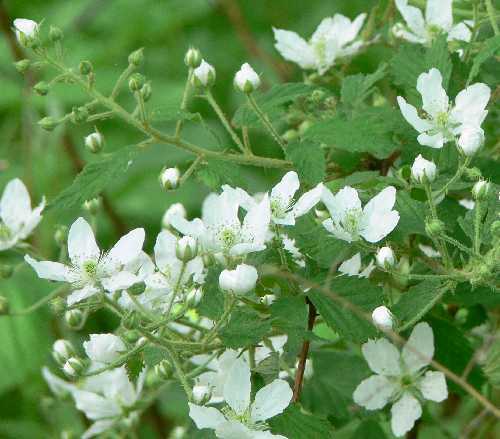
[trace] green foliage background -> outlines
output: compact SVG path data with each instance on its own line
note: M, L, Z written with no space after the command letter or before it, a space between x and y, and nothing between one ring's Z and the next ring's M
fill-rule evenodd
M305 36L310 35L322 18L339 12L352 17L386 1L364 0L310 0L306 2L291 0L218 1L198 0L35 0L11 0L0 3L4 19L24 17L60 26L65 34L64 46L69 64L88 58L93 63L99 90L110 90L120 72L126 67L128 53L145 46L146 61L142 70L152 82L153 96L149 106L156 109L155 118L160 127L171 130L174 125L172 116L178 108L186 76L183 55L190 45L200 48L207 60L217 68L217 79L213 92L227 113L232 115L244 98L233 91L232 78L242 62L249 61L269 86L280 81L276 71L260 57L248 51L240 34L248 29L259 49L282 65L287 81L302 81L301 71L290 65L283 65L273 47L272 26L294 30ZM85 100L76 87L57 86L44 98L34 95L12 65L13 55L4 33L0 43L1 94L0 99L0 189L12 178L20 177L28 186L36 203L44 194L50 202L74 180L77 163L97 160L83 148L83 139L92 129L87 125L61 127L50 133L40 130L35 121L46 115L62 115ZM78 433L84 428L84 418L69 403L61 405L53 400L40 374L41 366L51 364L50 347L56 338L66 337L81 343L82 335L70 333L47 308L25 317L0 320L0 438L54 438L64 427ZM114 223L104 211L98 218L98 237L104 248L116 240L121 228L145 227L147 232L146 249L151 250L164 211L173 202L183 202L190 215L195 215L209 188L197 179L191 179L177 191L165 193L161 190L157 178L163 165L186 167L188 155L164 145L154 145L136 157L126 176L110 180L105 192L116 215ZM140 438L159 438L186 418L186 404L181 390L173 385L160 398L159 403L144 416ZM51 290L51 284L37 281L32 270L24 267L14 280L0 281L0 292L8 297L13 309L26 307ZM204 101L194 99L188 108L203 115L203 121L188 122L184 135L196 144L213 148L230 141ZM353 108L349 126L330 119L325 126L317 125L310 136L325 136L325 131L339 145L347 143L359 124L372 124L379 153L387 135L377 130L382 113L369 118L357 115ZM78 208L49 210L33 238L43 254L52 257L57 250L52 237L56 224L70 224L82 211ZM374 73L383 61L390 63L395 51L378 44L357 56L349 67L347 74ZM106 139L106 153L142 140L137 133L118 121L103 121L98 124ZM244 181L245 188L254 192L268 188L280 175L278 171L242 168L233 178ZM268 137L251 132L256 154L279 156L280 152ZM86 329L95 332L112 330L116 322L105 312L91 316ZM318 374L332 362L345 369L351 365L347 358L325 358L318 358ZM366 422L353 427L358 437L383 437ZM352 389L359 381L348 383L333 396L335 401L342 399L347 407ZM342 88L342 98L348 103L361 85L354 82ZM493 84L499 68L490 66L480 79ZM494 162L481 169L491 178L497 177L498 167ZM361 181L374 187L378 182L365 175ZM202 179L210 184L215 177L208 172ZM398 84L405 88L414 87L416 75L412 82ZM401 72L401 78L411 77L411 72ZM424 61L415 53L415 63ZM410 233L419 233L406 223ZM353 164L345 160L346 171ZM435 437L431 430L426 437Z

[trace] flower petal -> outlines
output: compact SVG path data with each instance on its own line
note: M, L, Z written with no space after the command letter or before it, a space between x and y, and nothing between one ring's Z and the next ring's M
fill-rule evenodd
M99 289L93 286L89 285L79 290L76 290L70 294L67 298L67 304L70 306L81 301L98 293Z
M425 35L425 22L422 13L418 8L408 5L408 0L396 0L396 6L399 11L403 17L409 28L417 35Z
M432 126L428 121L419 117L417 110L414 106L408 104L404 98L398 95L397 100L401 112L403 116L409 124L413 126L417 131L421 133L430 129Z
M25 254L25 261L34 269L37 274L41 279L45 279L57 281L62 281L71 282L76 280L74 276L71 272L70 268L61 263L49 261L37 261L30 256Z
M374 372L380 375L387 376L397 376L401 374L401 370L399 362L400 360L400 354L397 348L387 340L383 338L376 340L370 340L362 345L362 353L370 368Z
M380 375L373 375L364 380L358 385L353 394L353 399L355 403L369 410L377 410L382 408L387 404L398 387L385 377Z
M424 376L420 381L418 385L421 392L425 399L430 400L437 402L441 402L448 398L448 393L447 386L445 376L442 372L427 371Z
M343 274L350 276L354 276L358 275L361 269L361 254L357 253L351 258L346 260L339 266L338 271Z
M192 403L188 403L189 407L189 415L199 429L209 428L215 430L220 425L226 422L225 418L221 412L215 408L211 407L206 407L197 405Z
M448 33L447 41L462 41L469 42L472 36L472 32L470 28L463 22L461 22L452 27Z
M453 23L452 6L452 0L427 0L425 18L428 25L432 25L436 26L445 31L447 31L451 29Z
M254 431L250 429L243 424L237 421L227 421L218 426L216 430L216 434L217 438L222 439L255 439Z
M0 201L0 217L7 227L16 235L31 215L31 203L30 196L26 187L21 180L16 178L12 180L6 185Z
M396 188L392 186L389 186L381 191L368 202L363 209L363 216L368 217L372 215L376 212L380 213L387 212L391 211L395 204L396 200Z
M412 429L416 420L419 419L422 414L421 406L417 399L409 393L407 391L391 408L391 427L395 436L400 437Z
M121 415L121 409L118 402L101 396L95 393L84 390L76 389L72 392L78 410L83 411L87 417L92 420L99 420L99 419L115 417Z
M145 232L143 228L138 228L131 231L119 239L119 240L113 247L106 256L106 261L113 265L124 265L137 258L142 250L145 237Z
M246 242L250 242L256 245L263 245L267 234L271 217L270 201L268 196L266 193L260 203L250 209L245 217L243 221L243 237Z
M90 260L97 261L100 255L100 250L96 242L94 234L91 227L84 218L80 217L71 225L68 236L68 253L71 260L74 265L79 266L84 262Z
M82 434L81 439L88 439L100 434L109 429L113 426L116 421L114 419L110 420L100 420L94 423Z
M251 417L253 422L264 421L279 414L288 407L292 398L293 394L292 390L287 382L276 378L274 381L259 390L256 394L254 402L251 409Z
M166 266L167 268L172 262L177 260L176 253L176 247L177 239L170 231L164 230L158 234L155 245L154 250L155 260L156 264L162 272Z
M276 42L275 47L280 53L284 59L296 63L303 69L314 69L316 66L316 61L313 49L309 45L304 39L300 37L297 33L290 31L273 28L274 35Z
M480 126L487 114L486 107L491 95L491 89L486 84L480 83L475 83L460 92L455 99L455 105L451 112L451 118L454 120L463 124Z
M443 135L440 131L439 133L438 133L434 135L429 135L426 133L421 133L417 138L418 143L424 146L428 146L432 148L438 149L442 148L445 142Z
M376 212L367 218L367 222L363 219L360 233L366 241L373 243L378 242L391 233L397 225L400 217L397 211L394 210L389 212Z
M140 281L139 277L129 272L125 271L121 271L109 277L101 279L101 283L104 289L109 292L113 292L127 289L136 283Z
M26 239L31 233L35 229L42 219L41 212L44 210L46 202L45 197L44 197L39 205L34 209L29 216L19 232L19 239Z
M334 197L330 197L331 192L325 188L322 193L322 200L329 211L334 222L341 222L346 213L352 210L361 210L361 202L359 198L357 190L349 186L344 186Z
M423 104L422 108L430 115L433 117L437 117L441 113L447 113L449 102L447 94L442 85L442 76L440 70L433 68L426 72L420 74L417 80L417 89L421 95Z
M243 358L240 358L234 362L228 374L224 387L223 395L226 402L239 416L246 411L250 404L251 391L250 368Z
M91 360L102 363L110 363L116 360L120 355L126 351L126 347L121 338L113 334L90 334L89 341L83 342L83 347L87 355Z
M434 338L432 329L427 322L421 322L414 327L410 336L402 351L402 359L407 369L411 373L416 372L429 364L434 354Z
M289 171L282 177L281 181L272 188L270 196L271 200L276 199L280 200L283 205L288 206L291 202L300 185L299 179L297 173L294 171Z
M307 213L321 200L321 196L323 191L323 184L321 183L316 186L316 187L302 195L295 204L293 208L293 213L295 217L299 217Z

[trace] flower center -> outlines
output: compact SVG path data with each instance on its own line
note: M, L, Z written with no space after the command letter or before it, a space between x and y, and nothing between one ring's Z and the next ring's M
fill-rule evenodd
M445 129L448 123L449 117L448 113L446 112L441 112L437 115L436 119L436 123L440 129Z
M352 209L347 211L343 219L342 224L343 228L349 233L355 237L357 237L359 230L359 224L362 213L360 209Z
M437 37L442 33L442 29L438 26L434 25L430 24L432 25L428 25L426 29L427 31L428 36L431 41L435 39Z
M92 260L88 260L83 263L82 267L84 272L88 278L92 279L96 278L97 274L97 269L98 265L96 261Z
M314 51L320 63L324 63L324 62L326 58L326 42L324 38L322 38L314 44Z
M414 382L413 381L413 377L408 375L405 375L401 377L401 379L400 384L401 382L401 387L406 388L413 386Z
M0 240L6 240L10 239L11 235L11 231L10 230L4 223L0 222Z
M237 233L231 228L226 228L228 227L224 228L220 231L218 236L220 241L222 245L225 250L228 250L237 243L238 239Z
M273 216L277 218L282 218L285 214L289 203L286 203L282 200L278 198L274 198L270 200L270 205L272 216Z

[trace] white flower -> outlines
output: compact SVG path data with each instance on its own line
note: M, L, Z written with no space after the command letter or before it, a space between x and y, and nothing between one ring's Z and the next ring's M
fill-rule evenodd
M456 96L454 107L450 103L446 92L442 86L442 76L439 70L433 68L423 73L417 79L417 89L422 97L422 107L426 114L425 118L420 117L415 107L407 103L405 99L400 96L396 97L403 116L407 121L411 125L420 133L417 139L420 144L434 148L442 148L445 143L452 141L469 126L480 127L488 112L485 108L490 98L491 90L486 84L476 83L463 90Z
M383 306L379 306L373 310L372 314L372 318L373 322L379 329L384 330L391 330L393 326L393 316L391 312L387 307Z
M258 278L257 270L252 266L244 264L240 264L233 270L226 269L221 272L219 278L219 285L222 290L228 292L238 295L243 295L254 289Z
M174 168L164 168L160 174L160 183L163 188L168 190L177 188L180 178L180 172L178 168L174 167Z
M338 192L335 196L325 187L322 194L322 200L330 214L331 218L324 220L322 223L326 230L338 238L348 242L352 242L358 240L362 237L367 241L373 243L378 242L390 233L396 226L399 220L399 213L392 209L396 200L396 189L391 186L386 188L368 202L363 209L356 189L346 186Z
M462 131L457 143L459 149L467 156L473 156L481 147L484 143L485 138L484 131L480 127L474 126L466 126Z
M441 254L433 248L430 246L422 244L417 245L424 255L430 258L436 258L441 257Z
M39 206L32 210L30 196L24 184L18 179L12 179L6 186L0 200L0 251L14 247L18 242L27 238L40 222L42 218L41 213L45 206L45 198L43 198Z
M244 63L241 67L239 71L235 74L234 83L237 88L244 93L250 93L254 91L260 87L261 81L259 76L248 63Z
M69 358L75 355L75 351L73 345L67 340L63 339L59 339L54 342L52 352L53 358L54 356L55 361L61 365L65 363Z
M185 218L186 216L186 210L182 204L180 203L175 203L171 205L170 205L165 212L162 218L162 222L161 224L163 228L168 229L171 225L172 218L175 216L180 216L181 218Z
M15 29L16 36L19 42L23 43L24 38L30 39L35 37L38 31L38 23L29 19L19 18L12 21Z
M104 142L104 138L102 134L100 132L96 131L86 136L84 140L85 145L90 151L95 153L100 151L102 149Z
M437 171L436 165L432 161L428 161L419 154L415 160L411 168L411 175L413 179L419 183L431 182L435 179Z
M136 283L137 277L124 269L126 265L139 257L145 236L144 229L140 228L133 230L121 238L109 252L103 254L97 245L91 226L80 216L71 226L68 236L68 254L72 265L68 266L58 262L46 261L37 261L28 255L25 256L26 262L31 265L40 278L71 283L73 292L67 299L68 305L72 305L94 295L103 290L111 292L125 289Z
M459 204L468 210L473 210L475 206L475 202L471 199L464 199L466 198L458 200L458 202Z
M201 63L193 72L193 82L195 86L202 87L207 87L212 86L215 81L216 73L214 67L208 63L203 59Z
M413 43L419 43L421 44L430 43L440 34L447 34L447 41L470 41L472 33L469 28L473 23L463 21L453 26L452 4L452 0L427 0L425 15L425 21L420 9L413 6L408 5L408 0L396 0L396 6L406 22L406 26L400 23L396 24L393 29L393 33L398 37Z
M393 251L390 247L386 246L384 246L377 251L376 257L376 261L378 266L385 269L385 268L394 266L395 262L395 256Z
M251 390L250 369L245 360L241 359L236 360L229 371L224 387L223 394L227 407L221 412L217 408L201 406L189 402L189 415L199 429L208 428L215 430L216 436L222 439L268 439L272 438L287 439L282 435L274 435L268 431L265 421L279 414L289 405L293 393L288 383L282 379L277 379L259 390L255 396L254 402L251 401Z
M276 40L275 47L285 59L295 63L305 70L316 70L321 76L334 65L336 60L339 58L355 55L363 45L362 41L357 40L358 35L366 17L366 14L359 14L353 22L348 18L340 14L335 14L334 16L323 19L309 41L306 41L295 32L273 28L275 39Z
M399 437L411 430L416 420L420 418L422 411L419 399L425 399L440 402L446 399L448 395L446 382L444 374L440 372L428 371L424 373L424 368L429 365L434 354L434 339L431 327L423 321L415 326L406 344L400 353L397 348L385 339L371 340L362 346L362 352L370 368L375 374L361 382L354 391L353 398L355 402L369 410L375 410L382 409L387 403L392 403L391 416L391 425L394 435Z
M357 276L361 278L368 278L375 267L375 266L372 260L365 269L361 271L361 265L362 263L361 258L361 254L357 253L351 258L346 260L339 266L338 271L342 274L349 276Z
M260 251L266 249L265 242L271 217L269 197L265 195L259 203L255 203L251 197L243 190L225 187L221 195L211 194L204 200L202 208L202 219L186 220L179 216L172 217L172 226L184 234L196 238L203 252L212 254L223 263L228 258L242 256L252 252ZM238 215L240 207L249 208L242 223ZM252 200L252 206L244 205L246 200Z
M118 359L121 355L125 353L127 349L124 343L120 338L113 334L90 334L90 340L83 343L84 350L89 358L94 362L108 364Z
M73 384L68 382L53 374L47 367L42 367L42 373L43 377L47 383L52 393L58 397L64 397L72 393L72 391L77 387Z

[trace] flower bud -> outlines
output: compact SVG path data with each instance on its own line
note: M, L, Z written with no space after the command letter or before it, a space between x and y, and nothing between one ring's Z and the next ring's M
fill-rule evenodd
M44 96L46 96L49 91L49 84L48 84L44 81L39 81L41 82L37 82L33 87L33 89L37 95Z
M86 107L82 106L83 107L73 107L72 112L70 116L71 120L74 124L80 124L86 122L89 116L89 113Z
M49 37L50 41L54 43L55 42L60 41L62 40L64 35L63 34L62 30L58 27L54 26L51 25L49 29Z
M16 37L20 44L25 47L29 47L33 45L33 44L37 38L38 32L38 23L32 20L20 18L13 21L14 28L16 35Z
M212 396L212 391L210 387L206 385L201 385L197 384L193 386L192 392L192 396L194 403L199 405L203 405L209 402Z
M50 306L52 310L55 314L62 314L66 309L66 302L62 297L58 296L59 297L56 297L50 301Z
M31 65L31 61L27 59L23 59L14 63L14 65L16 69L19 73L24 73L28 70Z
M196 257L198 252L198 247L197 240L190 236L184 236L177 241L176 246L176 257L180 260L186 263L190 261Z
M58 339L53 345L52 354L53 358L59 365L63 366L69 358L76 356L75 350L72 344L67 340L62 339Z
M419 154L415 160L411 168L411 174L413 179L417 182L422 184L425 183L429 183L434 181L436 176L437 169L435 164L431 161L425 159Z
M5 296L0 296L0 316L3 315L8 315L10 311L10 308L8 300Z
M160 174L159 178L162 188L166 190L171 190L177 188L180 178L180 171L175 167L173 168L164 168Z
M426 232L430 237L434 237L437 236L443 232L445 228L443 222L439 220L431 220L427 222L426 223L425 228Z
M86 370L87 366L85 361L77 357L71 357L65 362L63 366L63 370L66 375L71 378L76 378L80 376Z
M298 138L299 136L299 134L297 130L293 129L290 129L286 131L285 132L282 136L283 140L287 141L285 142L290 142Z
M69 310L65 312L64 318L66 323L70 328L75 329L79 328L82 324L84 320L84 317L83 312L77 309L72 309L74 310Z
M376 255L376 261L378 266L383 269L388 269L394 266L395 264L395 258L393 250L390 247L386 246L379 249Z
M122 321L122 325L125 329L129 330L136 329L139 325L141 321L139 314L135 311L131 311L126 315L125 316Z
M234 78L234 84L237 89L246 94L251 93L260 87L261 81L259 76L248 63L244 63L236 74Z
M320 103L324 98L325 97L325 93L324 91L320 89L317 89L313 91L311 95L311 100L316 103Z
M11 277L14 271L14 269L12 265L8 264L0 264L0 279L7 279Z
M54 239L58 246L62 247L66 245L67 241L68 233L68 227L64 225L58 225L54 234Z
M129 343L133 344L137 342L141 337L139 331L138 331L134 329L130 329L132 330L127 330L123 335L123 339Z
M142 88L140 92L144 101L145 102L149 101L151 97L152 93L152 89L151 84L150 82L146 82Z
M166 229L169 229L171 225L172 218L179 216L183 218L187 217L186 216L186 211L184 207L181 203L175 203L170 206L167 209L164 214L162 218L162 227Z
M200 66L202 59L201 53L198 49L194 48L189 48L185 55L184 60L185 65L190 68L194 69Z
M305 119L300 125L299 124L298 131L299 135L303 135L310 127L314 125L314 123L310 120Z
M143 63L144 59L143 48L139 48L141 49L136 50L129 55L128 60L129 64L138 67Z
M476 182L473 187L472 189L472 193L474 200L482 200L486 199L487 196L490 188L490 183L485 180L481 180L477 182Z
M96 131L86 136L84 140L85 145L89 150L89 151L93 153L97 153L101 151L103 149L104 143L104 138L103 136L100 132Z
M383 331L388 330L392 330L393 324L393 316L391 312L387 307L383 306L379 306L373 310L372 314L372 318L374 325Z
M192 84L197 87L211 87L215 83L216 75L215 69L203 59L201 63L193 72L192 79Z
M461 134L457 143L460 150L465 155L470 157L474 155L484 143L484 131L480 127L470 126L464 128Z
M132 92L136 92L141 90L141 89L145 83L145 79L144 76L138 73L136 73L130 77L129 82L129 87Z
M240 264L233 270L226 269L221 272L219 278L219 285L221 289L226 292L230 292L237 295L243 295L254 289L258 278L257 270L252 266L244 264Z
M154 366L154 371L157 376L161 379L163 380L167 380L171 378L172 376L173 368L171 364L168 360L164 359L159 363Z
M145 291L146 287L146 283L141 281L134 284L127 289L127 292L132 295L135 296L141 295Z
M88 200L87 200L83 203L83 207L88 213L92 215L96 215L98 212L100 208L101 204L100 198L98 197Z
M79 63L79 70L82 75L88 75L93 72L93 67L90 61L85 60Z
M52 131L58 126L60 122L54 118L49 116L50 117L45 117L42 119L38 121L38 125L43 129L47 131Z
M187 294L186 298L187 306L190 307L196 307L200 302L203 296L203 290L200 288L194 288Z

